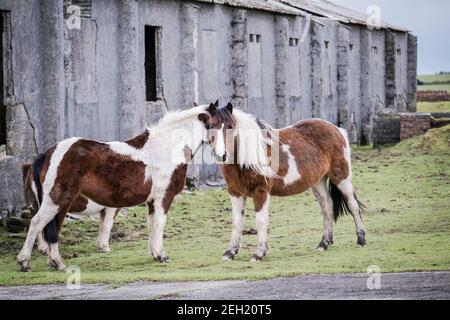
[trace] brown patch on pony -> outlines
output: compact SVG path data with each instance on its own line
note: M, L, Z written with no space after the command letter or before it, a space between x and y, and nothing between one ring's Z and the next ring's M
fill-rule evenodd
M58 168L57 177L54 185L50 193L52 200L63 208L70 205L71 201L79 194L83 195L104 206L114 208L134 206L145 202L151 191L152 185L151 179L145 180L145 166L142 162L133 160L131 157L116 153L110 149L109 145L100 142L85 140L79 140L73 144L64 156Z
M147 142L149 138L150 134L148 130L145 130L144 132L137 136L124 142L137 149L142 149L143 147Z
M169 185L165 192L165 195L163 199L162 203L165 213L167 213L170 207L175 196L183 190L185 185L186 179L186 175L188 164L180 164L174 171L171 177L171 180Z

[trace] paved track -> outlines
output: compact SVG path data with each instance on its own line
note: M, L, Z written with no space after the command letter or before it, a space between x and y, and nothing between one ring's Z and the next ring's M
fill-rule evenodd
M69 290L63 285L41 285L10 287L0 287L0 299L160 299L450 299L450 272L422 272L420 273L402 273L382 274L380 279L381 288L377 290L368 290L367 285L368 274L312 275L250 282L246 281L182 282L165 283L157 282L137 282L117 287L103 284L85 284L78 290Z

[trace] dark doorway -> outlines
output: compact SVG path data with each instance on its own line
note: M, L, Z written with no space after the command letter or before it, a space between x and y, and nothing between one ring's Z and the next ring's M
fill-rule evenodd
M157 45L158 37L158 31L159 27L145 26L145 73L146 95L146 101L157 101L157 51L158 43Z

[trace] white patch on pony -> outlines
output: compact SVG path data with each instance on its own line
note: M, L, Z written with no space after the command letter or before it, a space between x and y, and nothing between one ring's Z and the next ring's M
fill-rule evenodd
M288 145L282 145L282 150L287 154L288 160L288 170L286 174L283 179L285 185L289 185L302 178L299 172L295 158L290 151L290 146Z
M37 189L36 185L34 181L34 178L31 183L31 189L35 198L37 203L40 205L40 201L39 201Z
M47 172L45 178L43 185L43 199L45 194L49 194L53 188L57 175L58 168L64 156L71 147L75 143L82 138L74 137L62 141L58 143L50 159L50 164Z
M90 216L99 214L103 209L107 209L106 207L99 204L89 199L87 199L88 201L86 208L86 209L81 212L77 213L77 214L86 216Z
M223 133L224 124L222 124L220 129L218 131L217 137L217 141L215 147L215 153L218 157L222 158L224 156L225 152L224 131Z
M234 119L236 120L236 127L238 148L237 163L241 168L247 167L253 170L257 173L266 177L276 177L277 175L270 165L269 158L267 152L267 144L272 145L279 142L275 140L276 132L267 124L265 124L266 129L271 136L271 138L263 134L263 131L258 124L255 117L238 109L234 109L233 112Z
M348 137L347 130L346 130L342 128L338 128L340 132L345 140L345 145L343 149L343 151L344 157L348 164L348 169L349 175L343 180L339 183L338 187L342 192L342 190L346 191L350 194L354 193L352 181L352 176L351 155L351 150Z

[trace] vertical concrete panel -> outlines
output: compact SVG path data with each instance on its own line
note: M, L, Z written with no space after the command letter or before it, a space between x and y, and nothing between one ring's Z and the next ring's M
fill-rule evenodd
M119 90L121 98L120 108L119 139L125 139L133 136L141 130L141 106L138 102L137 98L138 94L136 83L138 78L138 47L139 18L138 11L138 2L134 0L119 0L119 46L120 58L119 69L120 79Z
M278 16L275 19L275 84L276 100L275 127L280 128L286 126L287 120L287 113L289 101L288 73L289 65L289 38L288 34L289 28L288 19L284 17Z
M247 10L233 9L231 25L232 26L231 35L232 40L231 45L232 54L231 75L232 86L233 86L232 102L235 106L247 111L248 106L247 102L248 96L248 86L247 88L248 79L247 75L249 75L248 68L249 63L252 59L249 60L248 45L247 18Z
M286 124L289 125L302 119L301 106L301 70L300 65L301 61L300 54L301 21L302 19L292 18L289 19L288 58L288 91L289 99L286 118Z
M197 53L198 31L198 7L190 3L182 3L180 12L182 28L181 29L182 33L181 56L182 80L183 85L182 88L182 103L183 107L190 107L197 103L199 98L198 93L198 80L199 80L197 64Z
M337 87L338 95L338 108L339 112L338 125L347 129L349 137L351 143L358 143L360 134L360 84L360 44L359 27L350 28L340 25L338 28L338 81Z
M299 120L313 117L312 100L312 95L311 91L312 87L312 56L311 25L311 21L308 22L308 19L304 18L299 18L302 22L302 26L301 33L304 37L300 43L300 64L301 92L300 113L298 117Z
M411 34L408 34L408 38L407 43L408 47L407 58L407 65L408 63L407 72L407 110L410 112L417 112L417 101L416 97L417 87L417 37Z
M219 97L219 84L218 79L219 75L218 70L218 49L219 45L218 40L218 33L214 30L202 30L202 52L203 60L202 58L203 70L202 78L203 88L203 96L205 100L209 101L213 101Z
M333 123L337 123L338 114L337 99L337 22L321 19L320 22L314 22L312 26L312 75L313 79L312 88L312 92L313 116L328 120Z
M66 88L65 111L65 119L66 137L79 136L90 138L98 139L98 132L102 132L98 122L99 116L98 111L96 59L97 25L94 20L82 18L80 29L74 29L70 30L66 28L65 59L65 82Z
M64 50L63 5L63 0L58 1L45 1L40 4L41 24L41 50L40 61L44 78L42 83L43 111L41 119L43 124L42 141L43 150L47 149L58 141L63 137L63 132L64 120L63 116L64 96L64 71L63 54Z
M120 63L118 47L119 46L118 31L118 16L119 14L117 1L112 2L108 0L97 0L92 3L92 19L97 26L95 47L96 59L96 80L97 108L96 123L91 124L98 127L96 130L96 138L107 141L119 139L119 113L120 108L119 87L119 81L120 79L118 67Z

